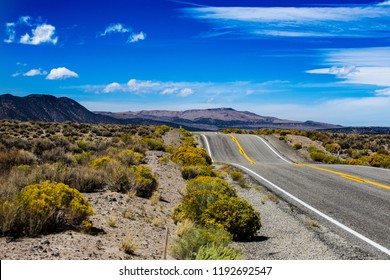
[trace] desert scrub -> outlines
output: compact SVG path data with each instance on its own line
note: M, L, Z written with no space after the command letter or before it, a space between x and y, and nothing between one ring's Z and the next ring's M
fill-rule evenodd
M239 171L232 171L230 174L231 177L233 181L239 182L237 181L242 180L243 176L241 172Z
M173 218L175 222L181 221L187 219L189 219L195 222L200 222L201 216L204 211L212 204L218 200L222 199L224 196L216 191L206 190L198 190L187 194L179 205L174 209Z
M121 242L121 248L125 253L130 255L134 255L136 250L138 249L138 244L135 239L132 233L129 233Z
M261 226L260 215L249 203L242 199L237 197L232 197L218 200L209 206L201 215L201 222L206 226L213 226L222 228L232 234L234 240L242 241L251 239Z
M213 243L216 244L227 245L231 240L231 235L223 230L211 227L207 228L201 227L197 228L196 227L191 230L187 231L178 239L172 244L171 248L171 252L172 256L176 259L183 260L192 260L196 259L199 250L202 246L206 246Z
M187 194L197 191L201 190L205 190L214 191L220 194L220 195L229 196L236 196L236 193L233 187L228 184L225 180L218 178L206 176L200 176L196 178L189 181L186 188Z
M171 159L173 162L181 164L185 166L194 165L210 165L212 162L211 158L203 148L197 148L190 146L181 146L173 155L172 153Z
M4 151L0 151L0 174L5 174L12 169L13 166L24 165L30 165L36 163L36 157L31 152L23 150L18 150L14 148L10 149L12 150Z
M144 156L140 153L136 152L132 150L123 150L117 154L117 159L121 162L126 165L138 165L142 163L144 163Z
M150 169L146 166L133 166L134 173L136 177L135 183L135 187L137 196L145 198L150 198L150 197L155 189L157 188L158 184L157 178L151 173Z
M112 158L108 156L103 156L105 157L98 158L90 162L89 166L94 169L100 169L106 166L112 159Z
M242 260L243 258L239 249L231 247L232 246L227 245L211 243L212 244L205 245L199 248L198 252L195 259L198 260Z
M43 233L53 232L71 228L81 228L83 221L93 214L92 208L89 202L76 190L62 183L58 183L47 181L40 184L29 185L23 188L17 196L12 202L5 202L1 207L0 217L2 228L2 234L9 235L23 235L34 236ZM14 212L12 216L8 214Z
M298 150L302 149L302 144L300 143L296 143L293 145L293 149Z
M165 150L165 146L163 142L161 140L153 138L143 138L142 141L148 148L150 150L164 151Z
M215 177L215 174L210 166L205 165L201 165L197 166L192 165L190 166L184 166L181 170L182 177L186 180L192 179L197 177L200 176L208 176Z
M104 175L103 179L108 188L113 191L125 193L131 191L135 191L136 176L133 168L127 167L115 160L111 160L104 169Z

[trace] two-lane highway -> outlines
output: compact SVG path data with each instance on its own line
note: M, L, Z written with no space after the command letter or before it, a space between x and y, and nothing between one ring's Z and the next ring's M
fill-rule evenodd
M308 211L355 242L368 250L385 258L390 258L390 170L359 166L308 164L299 165L292 162L278 153L269 143L259 136L238 134L228 135L217 133L203 133L202 137L205 145L214 162L223 162L235 165L288 201L303 210Z

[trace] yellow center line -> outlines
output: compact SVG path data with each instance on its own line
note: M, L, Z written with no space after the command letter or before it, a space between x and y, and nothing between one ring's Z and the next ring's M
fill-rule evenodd
M344 173L336 171L330 169L324 168L318 166L306 164L296 164L296 166L304 166L319 170L335 174L340 176L346 179L348 179L356 182L365 183L379 187L386 189L390 189L390 186L362 178L354 176Z
M235 136L231 134L228 134L236 144L238 146L239 150L240 153L247 159L250 164L255 164L255 161L254 161L248 156Z

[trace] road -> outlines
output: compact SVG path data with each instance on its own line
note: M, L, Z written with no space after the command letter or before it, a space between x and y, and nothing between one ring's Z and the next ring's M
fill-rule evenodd
M202 133L202 140L214 162L222 162L235 165L274 192L295 206L310 214L355 244L382 258L390 258L390 170L370 167L341 165L307 164L295 164L281 154L265 140L259 136L238 134L228 135L217 133Z

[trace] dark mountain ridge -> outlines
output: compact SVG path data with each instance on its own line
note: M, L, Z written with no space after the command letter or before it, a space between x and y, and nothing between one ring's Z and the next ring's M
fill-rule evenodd
M174 127L182 127L186 129L195 131L204 130L213 131L226 128L254 129L269 128L312 130L323 129L337 129L342 127L338 125L309 121L304 122L280 119L268 116L262 116L246 111L237 111L231 108L197 109L182 111L154 110L149 111L145 110L136 112L91 112L77 102L67 97L55 97L51 95L44 95L34 94L23 97L19 97L8 94L0 95L0 119L11 119L23 121L70 122L98 124L96 123L119 124L168 125Z

